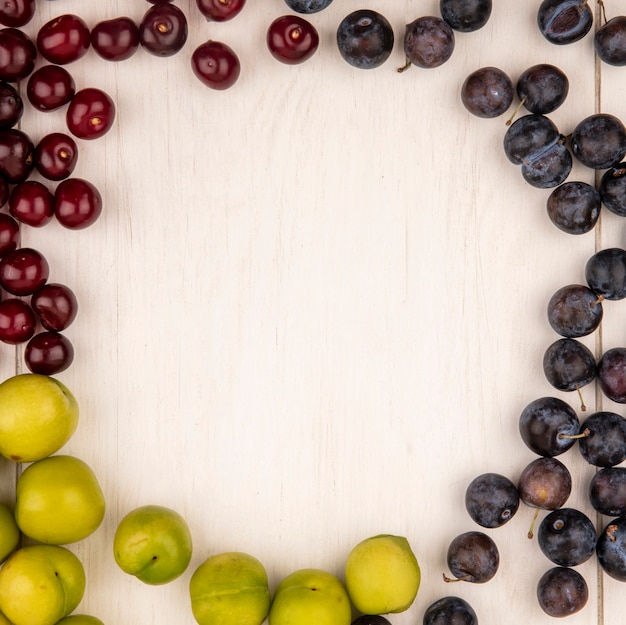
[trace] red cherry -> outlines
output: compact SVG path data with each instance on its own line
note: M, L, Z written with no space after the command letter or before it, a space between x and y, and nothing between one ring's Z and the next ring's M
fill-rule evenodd
M58 184L55 193L55 216L59 223L69 229L77 230L89 227L98 219L102 211L102 199L100 193L92 183L79 178L68 178Z
M91 45L98 55L107 60L114 61L120 61L125 60L134 55L139 46L139 28L133 20L127 17L119 17L99 22L91 29Z
M77 299L73 291L65 285L58 283L46 283L32 295L30 303L32 308L38 316L42 326L47 330L59 332L64 330L72 324L78 312L78 304Z
M0 24L9 27L20 28L28 23L34 15L36 6L35 0L4 0L0 6Z
M0 302L0 341L13 345L17 345L28 341L33 335L35 331L37 322L35 315L30 306L23 300L16 298L9 298Z
M45 284L49 275L49 265L44 256L36 250L31 248L19 248L4 255L0 261L0 284L5 290L13 295L20 296L31 295Z
M9 82L18 82L24 79L31 74L35 66L37 55L37 50L35 44L27 35L17 28L6 28L0 30L0 79Z
M240 62L234 51L224 43L209 40L196 48L191 57L192 69L197 78L205 85L216 90L225 90L234 85L240 74Z
M94 88L86 88L77 92L72 99L66 113L66 121L69 131L78 138L91 140L98 138L108 132L112 126L115 118L115 106L110 96L100 89Z
M5 213L0 213L0 258L17 249L20 243L20 236L19 223L9 215Z
M45 65L36 70L30 77L28 81L26 91L28 99L35 108L41 111L52 111L68 103L74 95L76 89L74 80L67 70L62 67L54 65Z
M27 366L31 372L43 375L54 375L67 369L73 361L74 355L74 350L71 342L63 335L56 332L42 332L32 337L26 346L24 352L24 359Z
M54 212L54 196L50 190L43 184L34 180L27 180L16 185L11 192L9 200L9 209L12 216L20 222L33 227L42 227L52 220Z
M36 168L40 174L49 180L56 181L62 180L70 176L74 169L78 158L78 148L75 141L68 134L55 132L46 135L40 140L35 149L34 158Z
M244 6L246 0L195 0L198 8L204 17L210 21L223 22L231 19L240 13Z
M77 60L86 54L90 45L90 34L88 26L83 19L76 15L70 14L65 14L51 20L42 26L37 35L36 41L38 50L45 59L52 63L63 65Z
M273 57L286 64L296 64L304 62L313 56L319 46L319 35L311 23L301 17L293 15L287 15L278 18L272 22L268 29L266 39L268 48Z

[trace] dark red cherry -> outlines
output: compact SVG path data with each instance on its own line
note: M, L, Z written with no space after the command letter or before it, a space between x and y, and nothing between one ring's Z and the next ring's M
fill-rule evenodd
M28 23L34 15L36 6L35 0L3 0L0 4L0 24L9 27L20 28Z
M102 90L95 88L86 88L76 92L69 105L66 115L66 120L68 128L72 134L81 139L95 139L100 137L110 130L115 118L115 106L110 96Z
M75 81L68 71L62 67L54 65L44 65L35 71L30 77L28 81L26 91L27 97L31 104L37 109L41 111L52 111L70 102L76 90Z
M274 20L269 26L266 37L268 49L274 58L286 64L296 64L301 63L312 57L319 45L319 36L314 26L304 18L294 15L285 15Z
M56 132L44 136L39 142L35 149L34 157L36 170L44 177L49 180L56 181L63 180L71 175L75 167L78 157L78 148L76 142L68 135L64 133Z
M78 178L68 178L58 184L55 193L55 215L60 224L69 229L77 230L89 227L98 219L102 211L102 197L96 187L88 181Z
M73 361L74 355L74 351L72 343L63 335L56 332L46 332L39 333L32 337L26 346L24 352L24 360L29 370L33 373L51 376L63 371L69 367Z
M135 22L128 17L118 17L97 23L91 30L91 45L98 55L107 60L112 61L120 61L125 60L134 55L139 46L139 28Z
M0 258L17 249L20 243L20 236L19 223L9 215L5 213L0 213Z
M240 74L240 62L234 51L224 43L209 40L196 48L191 57L192 69L197 78L205 85L216 90L225 90L234 85Z
M49 275L49 266L47 261L41 253L32 248L19 248L4 255L0 260L0 284L8 293L18 296L26 296L31 295L46 283Z
M240 13L244 6L246 0L196 0L197 6L201 13L207 20L212 21L221 22L229 20L233 18Z
M4 177L9 183L16 183L21 182L27 179L34 168L34 145L29 137L24 132L17 129L7 129L0 132L0 176Z
M6 129L15 126L20 120L23 113L24 107L22 98L14 87L8 83L4 82L0 82L0 129Z
M13 345L17 345L28 341L34 334L37 324L37 320L35 315L28 303L21 299L15 298L8 298L0 302L0 341Z
M33 227L42 227L52 220L54 212L54 195L43 183L33 180L27 180L14 186L11 192L9 200L9 210L12 216L20 222Z
M20 30L15 28L6 28L0 30L0 79L9 82L18 82L29 76L35 67L37 56L37 50L33 41L24 33Z
M70 288L63 284L57 283L46 283L33 294L30 302L31 306L38 316L42 326L47 330L59 332L64 330L72 324L76 317L78 310L78 304L77 299L74 293Z
M64 14L53 19L42 26L36 37L37 48L42 56L51 63L62 65L76 61L86 54L90 45L90 34L88 26L83 19L76 15L70 14Z
M143 17L139 26L140 43L145 50L153 55L165 57L172 56L181 50L186 42L188 35L188 24L185 15L177 6L167 3L162 3L150 7Z

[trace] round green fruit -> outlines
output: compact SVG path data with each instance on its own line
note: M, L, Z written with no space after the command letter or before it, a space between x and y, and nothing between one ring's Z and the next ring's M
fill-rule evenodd
M103 520L105 511L105 499L93 470L83 461L71 456L59 455L42 459L28 466L20 476L17 483L15 516L18 526L25 535L39 542L49 544L67 544L79 541L93 533L100 525Z
M57 380L48 376L36 374L20 374L7 379L0 384L0 454L15 462L32 462L46 457L58 451L69 439L77 428L79 411L76 400L67 387Z
M267 617L271 600L266 570L258 560L250 555L238 552L228 552L209 557L196 569L191 578L189 588L193 615L199 625L261 625Z
M20 538L20 531L15 520L13 512L6 504L0 503L0 563L4 561L18 546Z
M269 625L351 625L351 606L347 592L340 580L330 573L317 569L304 569L293 572L283 579L276 588L269 613Z
M187 523L179 513L166 507L155 505L147 505L135 509L126 515L119 523L115 533L113 545L115 561L124 572L134 576L146 584L158 585L170 582L181 575L186 569L191 559L192 551L192 538Z
M420 584L421 576L418 562L406 538L392 535L379 535L364 540L355 546L348 556L345 569L346 587L351 600L356 609L365 614L382 614L402 612L411 606L417 594Z
M55 625L59 620L72 612L79 604L84 594L86 579L82 564L75 554L63 547L54 545L30 545L17 550L6 561L0 570L0 610L13 625Z

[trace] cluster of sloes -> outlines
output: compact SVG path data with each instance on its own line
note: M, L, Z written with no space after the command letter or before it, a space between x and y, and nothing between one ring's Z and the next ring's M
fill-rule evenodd
M580 421L574 408L557 397L540 397L526 406L519 417L519 431L524 444L538 456L523 469L516 483L499 473L485 473L472 480L465 493L466 510L478 525L488 528L501 527L513 517L521 502L536 509L529 533L532 539L540 510L549 511L536 530L539 548L554 565L537 582L537 599L544 612L558 618L581 610L589 599L586 581L574 567L590 559L595 554L602 569L613 578L626 582L626 468L617 466L626 459L626 418L614 412L599 411ZM515 84L500 68L482 68L468 76L460 91L465 108L479 117L496 117L508 111L517 93L519 104L504 135L504 152L509 160L520 167L523 178L534 188L553 188L547 202L548 217L560 230L573 234L587 233L595 226L602 206L619 215L626 215L626 128L617 117L604 113L593 114L580 122L568 136L563 135L547 115L563 104L570 88L565 74L554 65L542 64L526 69ZM603 318L603 301L626 299L626 250L614 248L598 251L588 261L585 268L586 284L571 284L557 290L547 305L548 324L561 336L544 352L543 369L548 382L559 391L577 391L595 380L606 397L618 403L626 403L626 348L610 348L597 363L593 354L579 339L597 330ZM537 11L537 24L545 39L560 46L579 40L590 31L594 17L587 3L579 0L544 0ZM557 458L576 444L583 458L597 469L589 485L589 502L596 512L613 518L598 532L587 514L565 506L572 489L572 478L567 466ZM494 575L498 564L496 545L486 538L466 540L476 558L465 557L475 570L454 570L458 538L451 543L447 562L457 577L471 581L485 581ZM613 65L626 65L626 17L606 19L604 24L596 30L594 46L599 59ZM605 170L598 188L584 182L567 181L574 159L594 171ZM512 121L523 106L529 113ZM467 532L461 537L482 535L478 532Z

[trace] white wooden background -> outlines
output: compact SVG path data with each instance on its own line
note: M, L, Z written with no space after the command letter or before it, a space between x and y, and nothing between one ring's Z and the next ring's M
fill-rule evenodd
M595 249L625 244L625 222L605 212L596 231L576 238L556 229L545 214L548 192L529 187L503 153L504 118L480 120L463 109L458 93L466 75L481 66L497 65L514 79L533 63L550 62L562 68L571 80L568 102L551 116L566 135L584 117L600 109L626 119L626 70L595 65L591 37L571 46L552 46L538 32L535 19L538 3L497 0L489 24L479 32L459 35L452 59L437 70L394 71L404 62L402 39L405 23L438 10L437 0L335 0L328 9L309 18L320 31L320 49L310 61L295 67L277 63L264 46L268 23L289 10L282 0L252 0L235 20L219 24L204 22L192 0L175 0L189 17L189 41L180 53L164 60L140 51L130 60L113 65L92 52L69 67L78 87L97 86L109 91L119 109L114 129L99 141L82 141L76 174L97 184L106 202L103 217L88 230L73 233L53 224L23 231L23 243L40 249L51 263L51 280L68 283L79 296L80 315L67 333L77 350L73 367L58 376L75 392L81 408L80 428L62 451L85 459L96 471L109 504L106 519L95 535L72 547L85 564L89 585L78 611L115 623L194 625L187 588L192 571L210 554L228 550L247 551L265 563L273 587L287 573L303 567L319 567L341 575L347 551L364 537L383 532L407 535L421 564L424 581L410 611L390 618L394 625L420 624L425 607L444 594L459 594L473 605L483 625L513 621L519 625L551 623L534 598L537 579L552 565L526 536L533 510L523 507L506 527L489 531L502 551L497 577L485 585L443 583L446 548L455 534L475 528L462 503L467 483L480 472L496 471L515 479L533 456L518 436L518 416L528 401L553 394L578 406L577 397L552 390L541 371L542 352L557 337L546 322L545 305L556 288L584 280L584 264ZM112 539L117 522L130 509L150 502L175 508L188 519L196 547L189 571L168 586L149 587L119 571L112 557ZM342 60L334 43L337 24L358 7L380 10L394 26L397 42L389 62L374 71L355 70ZM210 37L227 42L243 62L240 81L225 93L208 90L190 72L192 49ZM624 586L598 575L593 560L579 567L590 587L589 605L567 623L616 625L622 619ZM55 15L77 12L91 24L123 14L141 20L147 1L40 1L29 34ZM625 343L624 304L606 304L602 343L585 340L596 352ZM585 498L592 470L574 449L561 458L574 474L574 490L568 503L594 515ZM64 127L63 112L25 114L21 127L35 139ZM12 347L0 352L0 372L5 378L20 370ZM16 467L1 462L4 499L10 502ZM584 389L589 413L598 408L624 411ZM593 173L576 166L571 178L593 182ZM610 15L626 11L625 1L606 2Z

